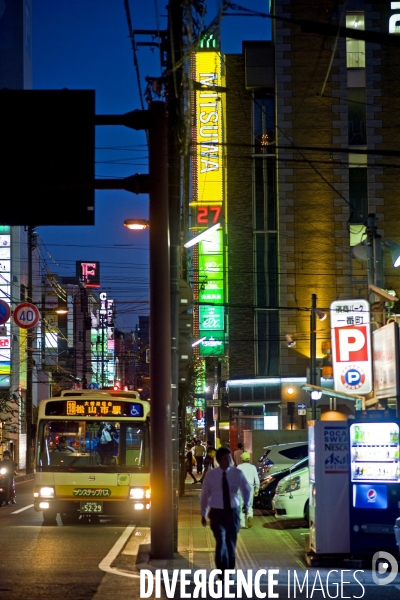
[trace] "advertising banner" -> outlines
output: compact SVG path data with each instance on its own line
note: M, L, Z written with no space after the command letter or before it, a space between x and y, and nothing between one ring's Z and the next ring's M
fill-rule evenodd
M396 397L398 394L398 382L399 372L398 368L399 350L399 332L397 323L393 322L374 331L372 335L373 349L374 396L378 398L385 398Z

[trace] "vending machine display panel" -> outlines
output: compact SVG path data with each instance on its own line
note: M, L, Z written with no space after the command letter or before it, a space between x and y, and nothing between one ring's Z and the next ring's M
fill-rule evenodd
M396 483L400 483L399 464L399 427L397 423L393 422L384 422L378 423L371 422L352 424L350 428L351 460L351 481L356 482L367 481L374 482L379 481Z
M388 503L387 485L381 484L369 485L371 484L353 484L353 505L355 508L376 509L387 509Z

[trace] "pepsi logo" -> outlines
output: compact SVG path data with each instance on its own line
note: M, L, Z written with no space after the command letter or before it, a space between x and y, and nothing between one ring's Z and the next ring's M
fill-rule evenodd
M373 503L375 502L377 497L377 492L373 489L369 489L367 493L367 501L371 503Z

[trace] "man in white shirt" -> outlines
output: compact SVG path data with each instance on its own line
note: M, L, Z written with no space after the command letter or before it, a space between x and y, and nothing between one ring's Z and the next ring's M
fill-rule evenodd
M215 454L219 466L207 472L204 478L201 496L201 520L203 527L207 525L206 517L207 513L210 520L210 526L213 532L216 542L215 562L216 568L221 570L222 574L219 578L223 579L224 569L235 569L235 555L237 536L240 526L239 508L240 504L238 491L243 497L243 510L247 515L250 499L251 489L243 473L232 466L231 450L226 447L220 447Z
M246 521L246 515L240 510L240 524L241 528L251 528L253 524L253 496L258 494L260 483L256 467L250 463L250 454L247 452L243 452L241 456L242 464L239 464L237 468L245 475L246 479L249 484L251 489L251 493L247 515L247 524ZM242 496L240 499L242 508L244 502Z
M196 440L196 444L192 449L192 454L194 455L196 462L197 468L197 472L198 474L202 474L203 470L203 461L205 454L206 451L204 447L201 443L200 440Z

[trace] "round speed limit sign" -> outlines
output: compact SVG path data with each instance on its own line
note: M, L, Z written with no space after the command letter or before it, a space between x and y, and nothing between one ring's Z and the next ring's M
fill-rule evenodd
M13 319L17 326L24 329L28 329L34 327L38 323L40 316L39 311L35 305L30 303L25 302L25 303L18 304L13 313Z

